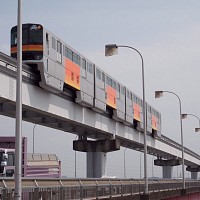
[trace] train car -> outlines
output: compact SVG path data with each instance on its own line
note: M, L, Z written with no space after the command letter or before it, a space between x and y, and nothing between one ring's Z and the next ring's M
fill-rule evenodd
M81 105L92 109L97 112L102 113L109 111L111 111L111 117L115 120L135 128L142 131L144 127L143 122L143 117L142 100L130 90L113 78L92 62L67 44L62 40L47 30L40 24L33 24L29 23L22 25L22 56L23 62L31 66L35 72L40 74L40 79L39 86L42 88L53 93L64 93L66 88L73 92L75 95L74 101ZM147 131L154 136L159 136L161 131L161 124L160 113L158 112L149 105L147 105ZM11 56L17 59L17 25L11 29Z
M147 131L152 134L153 137L159 138L161 135L161 116L159 112L151 106L148 103L147 105Z
M125 87L117 81L110 76L111 75L106 74L106 93L107 105L113 109L113 114L112 118L116 120L116 121L125 122Z
M106 74L103 70L96 66L95 67L95 79L94 96L94 104L92 109L96 111L97 112L102 113L106 112L106 106L107 102L106 95L106 85L105 80Z
M139 130L144 129L143 118L143 102L141 98L134 94L133 94L132 98L134 114L133 119L134 117L133 121L134 127Z
M152 107L152 112L151 117L152 115L151 119L152 123L152 132L153 136L158 138L161 137L161 115L157 110Z
M52 34L45 29L42 25L38 24L22 24L22 60L36 70L39 70L41 78L40 85L43 88L49 91L56 93L63 91L64 82L69 80L65 80L65 76L67 72L63 66L65 61L62 55L62 42ZM11 56L17 59L17 25L11 29Z

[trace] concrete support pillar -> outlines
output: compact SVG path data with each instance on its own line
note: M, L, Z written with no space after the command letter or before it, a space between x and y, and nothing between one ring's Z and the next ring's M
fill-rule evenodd
M200 166L196 165L197 166L188 166L187 165L186 170L191 172L191 179L197 179L198 177L198 173L200 170Z
M191 179L195 179L195 181L198 177L198 172L191 172Z
M87 152L87 178L101 178L102 176L106 174L106 162L107 154L103 152Z
M104 175L106 175L106 153L109 152L113 151L120 150L120 143L117 139L113 139L95 140L97 141L84 139L81 139L73 141L73 149L77 151L86 152L87 152L87 178L100 178Z
M154 165L158 166L162 166L163 172L163 178L165 178L172 179L173 177L173 166L176 166L181 164L179 160L178 159L164 160L163 160L159 158L160 159L154 160Z
M163 178L172 179L173 177L173 167L171 166L162 166Z

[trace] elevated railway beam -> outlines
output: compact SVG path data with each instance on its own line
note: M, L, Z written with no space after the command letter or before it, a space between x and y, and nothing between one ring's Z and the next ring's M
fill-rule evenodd
M72 101L70 92L66 91L60 94L54 94L40 88L37 83L38 78L36 74L31 71L28 66L24 65L23 70L22 98L23 108L23 120L57 129L79 135L81 137L90 138L96 140L112 139L114 137L120 141L121 146L143 152L144 138L143 132L137 130L120 122L114 120L107 115L104 115L96 112L89 108L84 107ZM0 114L15 118L16 82L16 62L8 56L0 54ZM148 153L164 159L181 159L181 145L176 142L171 140L163 135L158 140L150 135L147 135L147 139ZM200 156L194 152L184 147L185 153L185 164L188 166L200 166Z

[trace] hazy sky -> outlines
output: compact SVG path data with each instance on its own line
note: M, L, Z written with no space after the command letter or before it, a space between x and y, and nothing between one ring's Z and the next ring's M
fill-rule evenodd
M200 15L199 11L200 5L200 0L145 0L125 0L121 1L111 0L103 0L99 1L89 0L77 0L73 1L65 0L54 1L50 0L23 0L23 23L40 23L53 33L84 55L142 98L141 71L141 61L139 55L135 52L128 49L119 49L119 54L109 58L104 56L104 45L111 43L116 43L119 45L128 45L137 48L142 54L144 59L146 92L146 100L154 107L162 113L162 134L175 140L180 142L180 133L179 106L177 98L173 95L167 94L161 99L154 99L154 90L168 90L177 93L181 99L182 103L182 111L185 113L191 113L200 117L200 109L199 105L200 95L200 81L199 77L200 71ZM56 153L62 161L63 167L63 174L70 176L74 176L74 153L72 150L72 141L75 137L74 135L61 132L39 126L35 127L36 142L36 152ZM0 9L0 51L10 54L10 30L17 22L17 0L7 0L2 2ZM193 128L198 127L198 122L196 118L188 117L183 123L184 142L185 146L199 153L200 133L195 133ZM123 178L123 162L124 148L116 153L110 153L108 156L108 175L116 175ZM140 153L126 150L127 164L127 176L132 177L139 177L139 166L138 161L140 157ZM1 130L1 135L14 135L15 129L14 120L1 117L0 126ZM85 153L77 153L78 160L77 167L77 176L85 176ZM29 151L32 151L32 140L33 124L23 123L23 135L28 136L29 144ZM152 175L152 159L149 155L149 169L148 174ZM160 175L160 167L154 167L154 175ZM5 122L12 124L9 127L5 126ZM114 166L114 162L121 162Z

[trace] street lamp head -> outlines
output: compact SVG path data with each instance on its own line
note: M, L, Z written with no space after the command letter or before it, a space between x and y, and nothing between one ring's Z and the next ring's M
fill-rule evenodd
M159 98L163 96L163 91L155 91L155 98Z
M181 118L184 119L188 118L187 117L187 114L181 114Z
M110 56L114 55L118 53L118 48L116 44L107 44L109 45L105 45L105 56Z
M200 132L200 128L195 128L195 132Z

